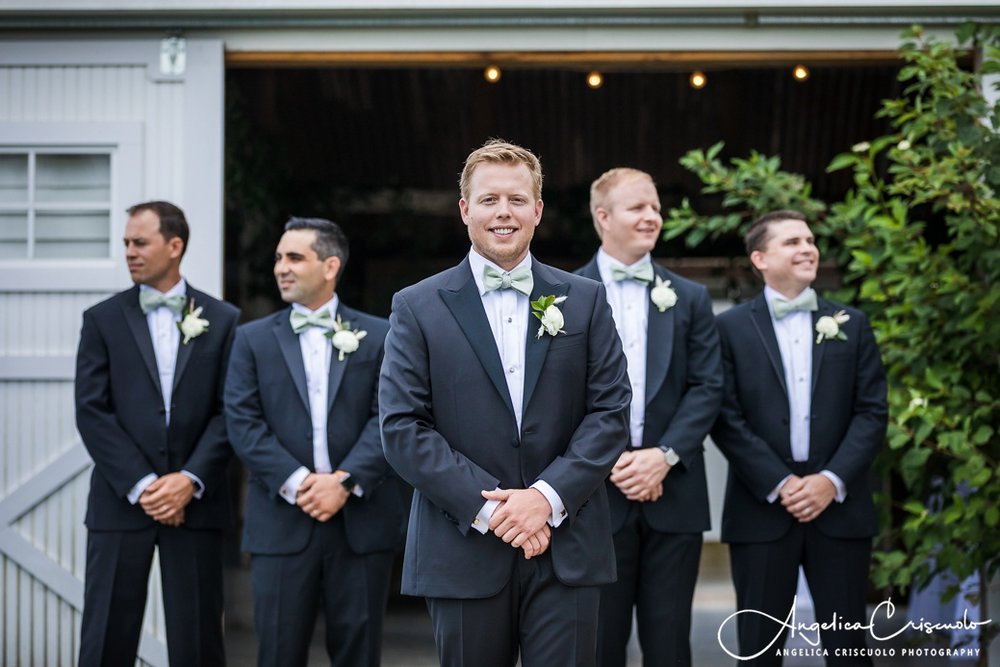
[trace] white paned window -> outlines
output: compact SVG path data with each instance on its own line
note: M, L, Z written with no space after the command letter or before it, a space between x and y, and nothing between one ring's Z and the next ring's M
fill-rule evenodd
M107 259L111 251L112 156L110 151L50 148L43 149L0 150L0 259Z

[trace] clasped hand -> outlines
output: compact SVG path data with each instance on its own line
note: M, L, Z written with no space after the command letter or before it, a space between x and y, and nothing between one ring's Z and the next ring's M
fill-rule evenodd
M835 497L837 489L829 478L821 474L812 474L801 477L794 475L788 479L782 487L779 493L782 505L800 522L805 523L813 521L828 507Z
M660 449L656 447L626 451L622 453L612 470L610 480L630 501L649 502L659 499L663 493L663 481L671 468Z
M541 555L547 550L551 539L551 530L547 522L552 512L552 508L543 494L537 489L502 489L481 492L486 500L495 500L501 502L490 519L489 528L498 537L515 548L522 548L526 559Z
M190 478L176 471L159 477L145 489L138 501L143 510L153 519L167 526L176 527L182 525L185 519L185 508L194 496L194 484Z
M307 475L297 492L296 503L302 511L318 521L325 522L329 520L341 510L349 498L349 493L341 483L341 478L347 474L343 471L338 470L333 473L311 473Z

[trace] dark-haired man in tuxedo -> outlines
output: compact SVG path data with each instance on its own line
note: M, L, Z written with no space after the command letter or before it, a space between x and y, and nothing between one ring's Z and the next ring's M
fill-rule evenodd
M95 464L87 506L88 542L80 652L80 666L134 665L136 657L154 548L159 552L169 664L218 666L225 663L222 629L222 532L231 519L225 470L231 455L222 414L222 393L226 363L239 314L235 307L192 288L181 276L180 263L188 244L189 228L182 210L168 202L154 201L131 206L124 236L126 262L135 286L85 311L78 352L75 388L78 431Z
M320 604L325 614L327 651L332 667L375 667L380 663L382 627L394 550L402 539L403 515L399 490L382 452L377 419L377 385L388 322L345 306L335 291L348 258L348 240L338 225L322 218L290 218L275 252L274 273L281 296L289 307L238 328L225 389L226 417L233 448L249 469L243 548L250 553L255 625L259 644L259 666L305 666Z
M711 435L730 463L721 538L729 543L738 607L739 655L758 665L781 665L778 652L788 631L769 618L785 619L792 607L800 565L808 581L818 620L863 624L871 542L877 528L868 471L885 438L887 415L885 373L871 327L863 312L818 298L812 287L820 256L805 217L796 211L776 211L756 219L746 235L747 252L765 284L763 294L718 316L725 380L724 403ZM853 655L866 644L863 630L823 629L822 644L829 653L828 664L871 665L870 658Z

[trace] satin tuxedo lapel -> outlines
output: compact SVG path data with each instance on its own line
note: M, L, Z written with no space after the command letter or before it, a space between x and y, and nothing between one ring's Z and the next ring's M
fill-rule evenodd
M330 366L328 378L328 389L327 393L328 401L327 407L328 413L332 408L346 371L347 365L352 361L352 354L345 354L343 362L339 360L339 351L333 348L331 341ZM338 305L338 310L335 316L339 315L343 323L353 329L357 328L356 324L357 314L349 308Z
M751 303L751 321L765 349L773 371L783 392L787 395L787 390L781 355L766 299L763 292ZM814 361L814 374L817 368Z
M288 315L289 310L286 309L276 318L273 331L297 392L308 412L309 405L304 364L298 335L292 330Z
M537 336L539 320L529 312L526 336L523 407L526 409L530 402L539 378L543 364L553 336L543 332L540 338ZM557 281L546 268L535 260L531 263L534 280L533 290L528 302L534 301L543 296L555 295L556 297L568 295L568 285Z
M647 351L646 374L646 406L650 404L657 395L668 373L671 361L673 348L675 309L671 307L662 312L647 297ZM669 275L665 270L654 263L654 271L661 280L669 280ZM646 290L648 295L652 288L651 284Z
M812 362L812 377L811 391L814 395L825 351L830 342L826 340L818 344L815 338L813 339ZM835 311L833 305L823 299L820 299L818 309L812 313L812 318L813 328L811 334L816 332L816 324L819 318L827 315L832 316Z
M180 338L173 383L173 388L175 391L185 370L197 343L198 337L193 338L186 344L183 343L183 333ZM188 284L187 289L187 303L182 314L182 319L189 310L198 307L199 303L207 309L208 307L208 300L205 295L193 289ZM202 318L209 320L211 325L211 313L209 309L202 312Z
M451 286L439 290L439 294L458 324L495 388L506 404L512 417L515 415L491 327L484 311L481 298L467 258L455 269Z
M159 375L147 319L140 306L138 296L139 288L137 286L128 292L122 304L125 319L138 347L146 368L158 392L162 395L162 389L160 385Z

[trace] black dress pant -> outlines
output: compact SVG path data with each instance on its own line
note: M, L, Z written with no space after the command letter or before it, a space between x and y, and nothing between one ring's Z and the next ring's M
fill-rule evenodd
M327 653L332 667L375 667L380 663L383 621L388 592L393 553L389 551L358 555L352 552L347 543L342 514L338 514L325 523L316 522L311 538L303 551L288 555L251 555L251 566L255 627L258 640L258 667L300 667L306 665L320 604L324 610Z
M521 667L592 667L596 665L596 646L599 587L576 587L564 585L554 575L550 551L527 561L520 553L511 579L497 595L480 599L427 598L431 618L441 667L514 667L520 655Z
M154 549L158 549L169 663L178 666L217 666L225 664L222 618L223 612L222 532L213 530L191 530L184 527L170 527L159 525L136 531L88 531L88 537L79 667L132 667L135 663L141 632Z
M601 667L625 667L627 659L627 646L632 629L632 613L635 608L639 639L644 667L691 667L690 635L692 602L698 573L702 543L702 533L664 533L653 530L643 517L639 503L632 503L624 525L614 536L618 581L601 588L599 637L598 642Z
M778 666L782 664L780 653L788 633L788 628L766 616L785 621L793 608L800 564L812 593L817 623L827 623L835 617L846 623L867 623L865 602L871 551L871 539L839 539L826 536L812 523L795 523L781 539L771 542L730 544L731 565L739 610L754 610L758 613L741 613L738 617L739 655L746 657L761 654L753 660L740 662L741 666ZM872 665L870 657L849 655L857 651L848 650L844 656L836 655L838 649L865 649L866 631L830 629L822 631L819 639L829 655L827 665ZM804 636L815 643L815 632L806 632Z

